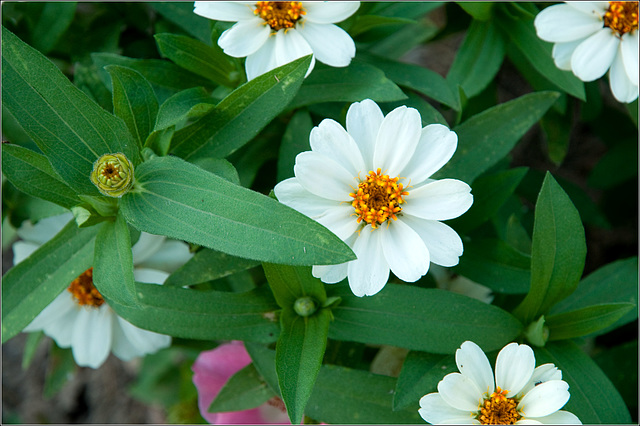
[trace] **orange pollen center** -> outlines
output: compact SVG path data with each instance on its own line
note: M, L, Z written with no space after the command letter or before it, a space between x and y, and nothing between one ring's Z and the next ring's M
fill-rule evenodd
M604 16L604 25L619 33L620 36L638 30L638 2L611 1L609 7Z
M272 30L277 31L281 29L288 29L293 28L298 20L301 19L301 16L306 14L301 2L287 1L260 1L255 4L254 14L259 16L270 26Z
M480 414L477 418L481 424L490 425L504 425L515 424L521 417L516 408L517 404L516 399L505 397L509 390L502 390L498 386L496 391L486 398L480 410Z
M92 277L93 273L93 268L89 268L74 280L71 283L67 290L72 294L74 298L79 305L87 305L95 307L99 307L104 303L104 299L94 286Z
M357 222L359 223L363 221L371 225L374 230L389 218L397 220L396 214L402 211L400 204L404 203L403 196L410 194L403 190L403 184L398 184L399 177L391 178L387 175L382 175L379 167L376 172L370 171L366 179L361 181L358 186L357 191L349 194L353 199L352 204L358 217Z

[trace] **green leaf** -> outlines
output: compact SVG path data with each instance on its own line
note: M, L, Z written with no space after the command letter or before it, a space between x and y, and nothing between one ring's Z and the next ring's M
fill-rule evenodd
M319 279L312 276L311 271L311 267L293 267L293 266L263 263L263 267L267 279L278 304L283 308L292 308L296 300L302 297L308 296L314 298L321 304L325 302L327 298L323 283Z
M466 2L456 2L462 9L470 15L476 20L483 21L489 20L492 14L491 11L494 3L490 2Z
M385 344L433 353L446 354L452 353L466 340L472 340L488 351L499 349L512 340L521 332L522 325L508 313L499 308L468 297L436 289L427 289L388 283L383 290L374 297L362 298L354 296L348 286L343 284L328 286L328 296L340 296L343 302L332 310L335 319L330 328L329 338L373 344Z
M562 372L562 377L569 385L571 397L563 409L575 413L583 424L620 424L631 423L631 418L628 410L620 395L609 379L591 358L587 355L573 342L568 340L560 342L551 342L543 348L533 347L537 364L554 363Z
M34 29L31 38L34 47L44 54L50 52L65 32L73 20L75 13L77 2L46 2Z
M240 179L237 171L231 162L225 159L207 157L196 159L193 163L199 167L209 172L219 176L232 183L240 186Z
M573 311L593 305L603 303L630 303L638 306L638 261L637 257L616 261L602 267L581 280L575 292L554 306L549 313L555 314ZM612 325L597 332L597 335L603 334L613 329L637 319L638 313L637 309L630 311Z
M390 60L380 56L361 54L357 57L373 65L382 71L386 77L390 79L398 85L409 88L456 110L460 110L460 102L453 92L449 83L439 74L426 68L419 66Z
M417 411L419 408L419 401L422 396L432 392L437 392L437 384L443 379L446 374L458 371L455 360L454 355L441 355L415 351L410 351L404 361L402 367L396 386L393 399L393 407L394 411L412 406L411 408Z
M412 91L406 92L407 99L401 101L386 103L380 105L383 110L390 111L400 106L405 106L415 108L420 114L423 127L435 123L442 124L449 127L448 123L441 113L420 95Z
M340 68L317 66L301 87L298 93L289 106L290 109L321 102L356 102L368 98L378 102L391 102L406 99L406 95L379 69L372 65L359 62L352 62L348 67Z
M494 22L501 27L515 47L525 56L532 67L534 68L556 87L573 96L585 101L586 97L583 82L569 71L560 70L555 64L551 54L552 48L552 44L541 40L537 35L534 27L533 20L515 19L509 16L509 14L499 8L498 13Z
M71 348L61 348L52 342L49 354L49 361L43 389L43 397L49 399L56 395L62 388L72 377L76 369L76 365Z
M276 370L283 400L292 424L301 423L304 411L315 384L322 362L323 357L326 347L328 330L331 319L331 312L326 309L321 309L313 315L304 317L297 314L292 307L283 309L281 316L281 333L276 346Z
M73 83L91 99L100 105L104 109L109 112L113 111L112 94L99 76L99 70L93 63L85 64L79 62L74 65Z
M17 145L2 144L2 174L21 191L29 195L49 201L69 209L80 202L74 191L65 183L56 174L45 156Z
M549 328L549 341L558 340L570 339L583 336L602 329L612 324L637 305L629 303L613 303L611 304L600 304L591 306L573 311L552 315L545 317L545 323Z
M516 294L526 294L530 286L530 268L531 258L498 239L474 239L464 243L464 254L460 259L460 263L453 268L455 272L473 281L486 286L499 293Z
M398 59L415 47L423 43L432 38L442 29L442 25L439 25L427 17L424 17L415 24L404 25L402 28L396 31L391 31L387 37L369 47L368 52L391 59ZM413 2L417 5L421 3L423 7L433 9L439 7L443 3L435 2ZM414 6L409 2L393 2L399 5L402 4Z
M253 364L251 363L233 375L229 379L224 385L209 407L207 412L221 412L242 411L258 407L276 395L261 377Z
M577 286L583 271L586 253L586 245L584 231L578 212L569 198L552 176L547 172L536 203L531 260L531 289L520 305L514 310L514 314L526 324L530 323L540 315L546 314L553 305L570 295Z
M154 131L149 135L144 143L144 148L148 148L152 150L156 155L161 156L166 156L170 148L171 140L175 132L175 126L171 126Z
M399 25L415 23L416 20L399 17L391 17L376 15L358 15L353 24L349 29L349 34L353 37L370 30L382 27L396 25L399 29Z
M176 157L155 157L136 168L136 184L143 189L125 194L121 200L121 210L130 224L140 230L198 244L236 256L276 263L316 265L340 263L354 259L354 255L346 244L320 224L266 196L236 185Z
M551 92L540 92L528 94L514 100L495 106L475 115L453 129L458 134L458 147L452 159L434 175L434 178L453 177L468 182L473 182L475 178L488 169L509 153L520 139L544 114L558 97L559 93Z
M168 277L164 284L166 286L183 286L201 283L225 277L233 274L253 267L259 265L257 261L245 259L228 255L222 252L204 248L196 253L190 260Z
M277 165L278 169L277 176L278 182L294 176L293 168L295 164L295 159L298 153L310 150L309 136L313 126L311 117L308 111L302 109L295 112L291 119L283 136L281 142Z
M173 125L181 127L183 122L190 118L199 117L210 110L216 103L203 87L195 87L180 92L167 99L160 107L157 116L155 127L156 130L166 128Z
M110 74L112 82L114 114L122 119L125 123L131 134L138 145L138 149L142 149L147 138L153 129L158 111L158 101L149 82L139 73L132 69L115 65L111 65L104 68Z
M26 341L24 346L24 350L22 362L22 368L24 372L28 369L32 362L37 349L45 334L40 330L35 332L27 333Z
M3 27L2 32L3 47L2 52L2 94L3 102L48 158L54 169L67 184L79 193L92 195L99 194L96 188L89 179L94 161L103 154L122 152L135 164L140 162L138 151L124 123L104 110L92 101L66 78L54 64L37 51L23 42Z
M97 227L79 229L72 220L52 239L43 245L22 262L10 269L4 276L2 280L2 339L3 343L20 332L25 327L62 291L69 286L71 282L86 270L92 266L94 239L98 231Z
M636 180L638 175L638 163L635 161L628 161L629 158L638 158L638 139L630 138L621 141L617 144L609 148L607 152L603 155L593 169L592 169L587 182L590 187L597 189L609 189L621 184L629 180Z
M310 63L310 55L272 70L242 85L225 98L211 111L190 125L176 132L173 141L172 150L175 155L188 159L202 157L211 157L224 158L251 140L275 117L287 106L298 90Z
M562 163L568 151L570 141L571 131L574 126L573 121L571 116L572 108L569 108L567 114L561 114L553 109L547 112L540 122L542 130L544 131L548 151L549 159L557 166Z
M217 46L210 46L200 41L184 36L173 34L166 33L154 35L160 52L162 56L171 60L179 66L218 84L231 87L235 87L242 77L236 69L235 63L228 55L224 54L221 48Z
M182 29L193 36L206 43L211 43L211 20L198 15L193 12L194 8L193 4L189 2L148 2L147 4L168 20L177 25Z
M624 400L630 412L637 412L638 404L638 341L634 340L629 342L606 349L593 357L594 360L608 377L611 381Z
M133 258L131 240L127 223L120 212L113 221L108 221L103 225L97 235L95 247L93 281L101 295L120 304L128 305L136 305L135 284L133 270Z
M503 61L505 53L505 43L502 35L497 29L492 21L485 22L473 21L469 27L466 37L457 52L455 59L448 71L446 79L452 87L460 85L468 98L474 97L482 92L494 78L499 70ZM473 4L463 3L469 6Z
M109 306L113 308L117 314L138 327L160 333L183 338L205 340L240 340L268 343L275 342L280 328L275 320L275 311L279 309L267 286L243 293L237 293L214 291L202 291L151 284L136 283L136 291L139 307L121 305L109 299Z

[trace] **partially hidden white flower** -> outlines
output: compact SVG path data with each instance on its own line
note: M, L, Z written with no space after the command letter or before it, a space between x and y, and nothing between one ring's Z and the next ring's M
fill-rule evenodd
M461 275L455 274L447 268L436 265L432 265L430 268L430 272L434 277L438 288L455 293L464 295L481 301L485 303L489 304L493 301L494 297L491 289L481 284L475 282Z
M41 330L61 347L71 347L77 365L98 368L106 359L110 352L125 361L157 351L170 345L171 337L139 328L120 317L108 306L92 283L92 267L73 281L70 286L54 299L23 331L32 332ZM163 236L152 235L142 232L138 242L133 246L134 274L136 281L149 283L162 284L170 273L190 259L191 255L186 244L180 241L170 240ZM61 230L74 217L69 212L61 215L43 219L34 225L27 221L16 231L23 240L13 243L14 264L20 263Z
M555 43L552 52L555 63L560 69L570 70L583 81L592 81L601 77L609 70L609 80L612 93L619 102L629 103L638 98L639 66L638 2L614 2L569 2L548 7L537 15L534 22L538 37L546 41Z
M467 211L473 201L469 185L456 179L428 179L451 158L457 147L457 135L445 126L434 123L423 128L419 111L405 106L398 107L385 117L376 103L369 99L351 105L346 116L346 130L334 120L325 119L310 132L311 151L297 155L294 169L295 177L280 182L274 190L278 200L321 223L349 245L357 256L357 260L337 265L315 265L312 274L326 283L336 283L347 277L351 289L356 296L373 295L379 292L387 282L390 270L402 280L412 283L428 272L430 262L445 266L456 265L463 250L462 240L454 230L439 221L455 218Z
M553 364L544 364L535 368L535 359L533 351L528 345L512 343L505 346L499 353L496 360L495 375L486 356L477 344L466 340L456 352L455 357L457 366L460 372L447 374L438 384L438 391L421 397L419 413L424 420L432 424L582 424L577 416L567 411L560 410L569 400L568 384L562 380L562 372Z
M247 57L245 65L248 80L306 55L314 54L307 75L312 71L316 59L330 66L337 67L346 67L355 55L355 44L347 32L333 24L344 20L356 12L360 5L359 1L293 2L278 1L274 2L261 1L255 2L240 1L236 2L195 1L194 13L213 20L238 22L219 36L218 43L225 53L233 57Z

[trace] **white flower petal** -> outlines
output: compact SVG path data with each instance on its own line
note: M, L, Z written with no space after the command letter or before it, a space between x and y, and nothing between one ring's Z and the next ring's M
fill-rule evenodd
M574 41L563 43L558 43L554 44L552 51L552 56L557 67L563 70L571 70L571 58L575 49L586 39L579 39Z
M73 301L72 296L68 291L64 290L36 316L22 331L29 332L43 330L48 325L56 322L69 311L73 310L76 304Z
M255 2L240 2L206 1L196 1L194 4L194 13L209 19L221 21L239 21L254 18L255 16L253 12Z
M524 395L536 386L536 384L540 384L550 380L562 380L562 373L555 365L551 363L547 363L539 366L535 368L533 373L528 383L524 387L518 394L520 396Z
M547 416L557 411L566 404L570 397L568 390L568 384L561 380L550 380L535 387L522 398L517 407L517 410L522 413L524 417L531 418L538 418Z
M59 347L66 348L71 347L73 340L74 325L77 320L79 310L83 309L73 301L73 305L56 318L55 322L51 322L44 325L43 330L44 334L54 339Z
M348 271L348 262L343 263L335 265L314 265L312 268L312 275L317 278L321 279L322 282L330 284L334 284L339 282L343 280L347 277Z
M404 177L411 180L412 185L417 185L423 182L450 160L454 153L457 147L457 134L441 124L434 124L426 126L422 129L419 141L414 153L408 163L400 173Z
M457 265L463 252L463 246L462 241L458 234L452 228L445 224L434 220L429 220L418 218L407 214L402 216L402 221L404 222L417 232L424 242L430 254L430 261L435 264L448 267Z
M523 418L519 420L514 424L523 425L534 425L543 424L537 420L527 418Z
M603 27L603 23L596 14L585 13L566 4L559 4L548 7L539 13L536 17L534 23L538 37L545 41L554 42L568 42L584 38L594 33Z
M166 279L170 274L166 272L153 269L143 268L134 268L134 277L136 281L144 283L163 284Z
M112 339L112 314L109 307L105 304L98 308L92 308L86 307L79 310L74 326L72 344L72 350L75 361L80 366L87 366L93 368L98 368L106 359L110 350Z
M365 165L359 149L355 141L340 124L331 119L324 119L319 125L313 128L309 136L311 149L315 152L333 159L354 176L358 176L359 173L364 171Z
M359 225L354 214L354 208L350 205L345 203L329 209L322 214L314 218L318 222L327 228L336 235L343 241L352 236L355 232Z
M415 109L404 106L400 106L389 113L381 123L377 137L373 158L373 171L380 167L383 173L393 177L399 176L401 172L414 154L417 145L420 139L422 128L420 113Z
M303 7L306 11L305 20L310 22L321 23L332 23L341 22L356 12L360 5L360 2L356 1L355 2L349 1L345 2L339 1L323 1L321 2L303 2Z
M132 249L133 261L134 265L139 265L152 256L161 248L166 239L166 236L150 234L145 232L141 232L138 241L133 245Z
M137 267L149 268L171 273L179 268L193 257L193 253L190 252L188 244L175 240L165 240L161 247L150 257L143 262L137 263Z
M13 264L16 265L20 263L30 256L34 252L41 246L41 244L23 241L17 241L12 245L13 255Z
M61 231L68 222L73 219L73 213L67 212L62 214L41 219L34 225L29 221L25 221L16 231L17 235L23 240L41 245L53 238L57 233Z
M464 411L454 408L445 402L437 392L425 395L420 400L420 409L418 410L421 417L430 424L443 424L447 423L454 424L469 424L467 420L474 420L469 411Z
M503 348L499 353L496 360L495 378L497 386L504 390L508 390L507 397L514 397L525 386L532 376L535 366L535 357L532 349L527 345L514 343L510 343Z
M247 56L245 63L245 68L248 80L251 80L277 67L277 64L275 52L275 36L271 35L263 45L254 53Z
M114 325L114 332L113 353L119 358L126 361L151 353L155 352L162 348L168 347L171 342L171 337L146 330L137 327L120 317L116 317L117 322Z
M534 418L529 419L539 422L537 424L554 424L558 425L563 424L573 424L578 425L582 424L578 417L572 413L564 410L560 410L547 416ZM515 423L520 425L520 422Z
M218 40L218 45L223 49L224 53L230 56L238 58L245 57L254 53L265 44L271 33L270 27L260 18L248 19L250 20L240 21L222 33Z
M384 116L378 105L373 101L369 99L351 104L347 112L346 119L347 132L353 137L361 152L365 163L365 168L367 172L373 169L373 155L378 132Z
M619 102L626 103L633 102L638 96L638 86L633 84L626 72L623 62L623 58L621 53L618 53L612 64L609 76L610 87L613 95Z
M443 400L450 405L457 409L474 413L478 413L482 399L483 391L479 389L472 379L464 375L457 373L449 373L438 383L438 391Z
M443 179L428 183L418 188L413 189L409 188L409 195L405 197L406 203L402 205L403 212L423 219L434 220L446 220L455 218L466 212L473 203L473 197L470 192L471 188L464 182L454 179Z
M603 76L610 67L618 50L619 41L612 33L611 28L603 28L582 42L575 50L571 58L571 64L573 73L583 81L587 82L595 80Z
M407 282L415 282L428 272L430 262L429 253L423 241L417 233L409 226L404 223L400 220L396 220L386 228L385 224L381 225L380 229L375 231L381 233L381 242L385 258L392 272L400 279Z
M381 245L379 230L374 230L368 225L361 230L352 248L358 259L348 263L348 281L353 294L359 297L374 295L382 289L388 280L389 272L389 267L385 259Z
M456 352L455 357L457 366L461 374L471 379L482 393L489 395L495 391L493 371L490 364L486 356L480 347L472 341L465 341Z
M564 3L575 9L594 16L599 19L602 17L609 7L609 2L605 1L598 1L594 2L584 1L569 1Z
M328 157L312 152L307 151L299 154L296 158L296 162L294 166L294 172L300 184L308 191L320 197L332 200L341 201L351 201L349 194L353 192L356 185L355 177L334 160Z
M620 44L620 53L622 57L626 72L628 77L635 86L639 86L639 39L640 33L636 30L635 32L624 35Z
M312 49L317 60L333 67L345 67L349 65L356 52L355 43L348 33L338 26L329 24L318 24L311 22L304 22L303 24L296 27L299 32L305 39Z
M275 35L275 52L276 66L282 66L304 56L308 55L313 53L312 49L304 38L300 34L296 29L289 29L287 30L279 30ZM305 76L305 77L309 75L313 68L315 62L312 62Z
M277 184L274 189L274 193L280 202L312 218L322 214L328 209L335 207L337 203L333 200L322 198L306 190L299 182L297 178L289 178Z

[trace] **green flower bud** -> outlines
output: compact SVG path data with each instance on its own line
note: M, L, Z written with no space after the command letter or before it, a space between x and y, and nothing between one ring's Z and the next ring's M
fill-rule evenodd
M529 324L525 329L523 333L525 338L533 345L540 347L544 347L549 337L549 328L545 324L545 319L542 315L538 320L534 322Z
M90 179L102 194L112 197L120 197L127 192L133 186L134 180L134 169L133 165L123 153L115 153L113 154L106 154L100 157L94 164Z
M299 298L295 301L293 307L295 312L299 315L304 317L309 316L315 313L318 307L316 301L312 298L308 296L304 296L306 297Z

